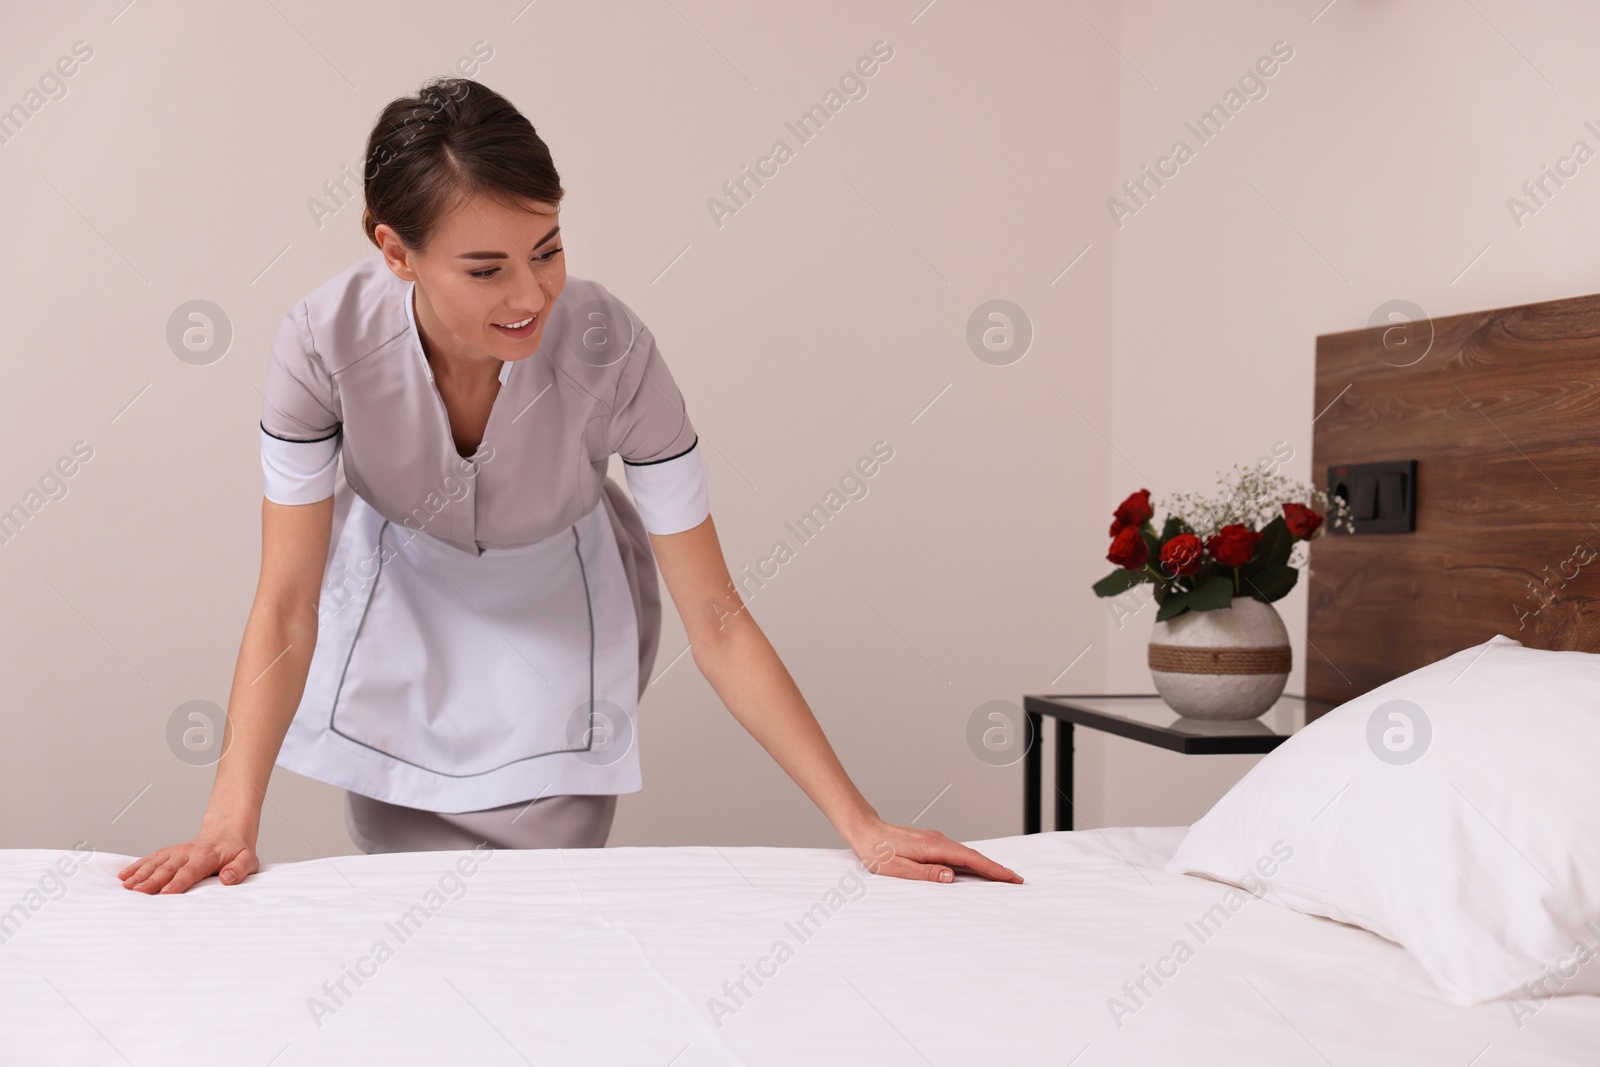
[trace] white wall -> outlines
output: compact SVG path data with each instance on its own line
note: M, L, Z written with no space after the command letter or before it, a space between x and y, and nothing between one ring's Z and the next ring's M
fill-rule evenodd
M1119 230L1106 212L1094 237L1115 252L1112 454L1106 509L1143 484L1166 492L1206 489L1220 468L1254 461L1282 440L1296 451L1288 473L1309 481L1315 336L1364 326L1380 303L1406 298L1436 316L1589 293L1600 288L1593 238L1600 201L1600 163L1587 163L1519 228L1506 201L1581 140L1598 152L1597 72L1586 48L1600 32L1600 10L1579 3L1515 4L1507 0L1393 3L1357 0L1202 5L1127 0L1122 17L1117 177L1100 193L1102 201L1180 138L1199 144L1183 126L1210 106L1278 39L1295 53L1267 83L1269 95L1250 102ZM1090 734L1080 745L1085 814L1099 823L1187 823L1201 814L1256 757L1184 757ZM1121 629L1102 627L1111 689L1149 689L1143 658L1153 611ZM1304 635L1306 598L1299 589L1279 604L1293 633ZM1301 692L1306 647L1300 636L1290 692Z
M53 5L10 12L0 43L0 108L82 39L94 54L0 151L9 255L0 259L8 387L0 393L0 508L24 499L48 465L82 439L95 454L0 552L6 745L0 748L0 847L66 847L83 837L101 851L142 854L196 831L213 772L180 763L164 737L171 712L188 699L225 701L258 564L261 481L256 428L268 343L286 307L370 248L351 204L317 227L305 205L346 167L358 172L367 130L382 105L486 41L495 54L476 76L520 105L551 146L569 194L562 219L571 273L601 279L651 323L711 450L713 514L733 568L755 560L879 438L896 453L869 487L751 603L856 779L886 818L930 825L967 840L1020 832L1021 767L991 768L968 751L964 728L979 703L1046 690L1103 625L1087 587L1098 575L1108 446L1071 404L1106 424L1111 406L1112 274L1099 201L1114 179L1118 59L1072 9L1050 4L745 5L721 2L609 5L314 4L225 5ZM646 693L641 730L646 791L623 798L612 844L841 844L819 813L732 720L686 656ZM857 99L720 230L705 204L881 38L896 52ZM336 788L278 771L264 817L261 850L269 863L351 852ZM980 362L963 338L972 309L997 296L1023 306L1037 330L1033 350L1011 367ZM236 332L228 355L207 367L179 362L164 339L173 308L202 296L223 307ZM1103 660L1097 650L1059 684L1096 688ZM683 650L682 628L670 612L657 670ZM1114 4L1078 5L1114 36Z

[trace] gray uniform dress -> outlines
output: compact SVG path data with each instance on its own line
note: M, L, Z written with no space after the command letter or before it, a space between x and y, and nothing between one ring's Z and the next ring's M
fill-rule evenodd
M538 351L505 364L481 445L471 457L460 457L415 324L414 289L374 255L329 278L288 311L273 342L260 425L267 499L290 505L334 498L333 530L319 607L318 637L304 694L279 755L277 765L347 789L347 827L367 852L469 847L486 840L498 847L603 845L618 794L640 789L636 707L653 667L660 632L661 596L647 533L670 534L696 527L709 515L708 472L682 398L647 326L600 283L572 276L549 311ZM632 501L606 473L611 454L619 454Z

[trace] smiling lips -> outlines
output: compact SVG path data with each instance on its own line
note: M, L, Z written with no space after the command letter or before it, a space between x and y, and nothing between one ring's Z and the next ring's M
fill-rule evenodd
M509 324L491 323L495 328L510 337L520 339L531 335L539 321L539 316L535 314L515 323Z

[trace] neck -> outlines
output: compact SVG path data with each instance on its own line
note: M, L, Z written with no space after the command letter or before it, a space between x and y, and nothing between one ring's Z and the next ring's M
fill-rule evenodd
M503 361L491 357L483 358L465 357L451 353L438 339L445 331L433 324L431 308L419 298L412 305L425 358L429 363L436 381L452 386L497 388Z
M436 345L432 352L429 345L424 343L424 353L433 371L436 381L451 386L497 388L499 375L503 366L503 362L496 359L481 360L452 357L439 358Z

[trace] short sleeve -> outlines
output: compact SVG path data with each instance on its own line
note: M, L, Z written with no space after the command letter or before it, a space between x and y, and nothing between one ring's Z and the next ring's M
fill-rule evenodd
M695 429L687 414L686 405L648 327L640 329L619 384L617 402L613 409L610 441L624 463L624 474L644 526L651 533L662 535L685 531L699 525L709 514L709 472Z
M337 473L336 461L342 438L337 389L311 343L303 300L286 314L273 340L265 384L261 423L261 451L265 498L281 504L309 504L333 495Z

